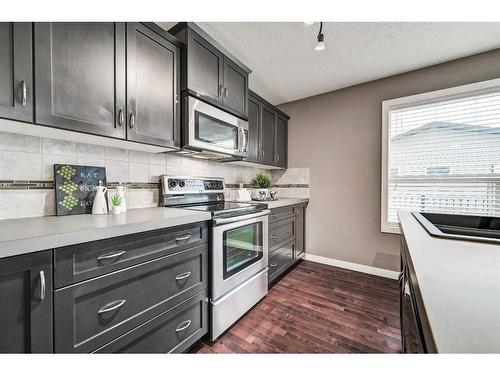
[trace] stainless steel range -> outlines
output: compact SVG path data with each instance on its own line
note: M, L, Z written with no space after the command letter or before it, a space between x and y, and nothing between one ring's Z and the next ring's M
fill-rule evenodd
M224 178L209 178L163 175L161 178L162 194L161 206L172 207L211 212L212 216L210 241L211 275L210 295L211 299L211 324L210 337L212 341L216 339L246 312L268 293L268 217L269 211L266 204L228 202L224 200Z

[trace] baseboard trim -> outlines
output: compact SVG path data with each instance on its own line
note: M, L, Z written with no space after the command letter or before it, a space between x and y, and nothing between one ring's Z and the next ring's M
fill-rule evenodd
M333 266L347 269L374 275L392 279L398 279L399 273L395 271L388 270L375 267L369 266L348 262L311 254L305 254L305 260Z

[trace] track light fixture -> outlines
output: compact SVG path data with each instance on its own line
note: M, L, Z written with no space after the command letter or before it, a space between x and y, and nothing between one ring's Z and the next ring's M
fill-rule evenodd
M317 38L317 43L315 47L315 51L320 51L325 50L326 46L324 40L324 35L322 32L322 30L323 22L320 22L320 26L319 31Z

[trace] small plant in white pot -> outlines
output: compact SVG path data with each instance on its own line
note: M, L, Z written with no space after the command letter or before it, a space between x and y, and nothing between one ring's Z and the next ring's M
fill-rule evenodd
M112 212L113 214L117 214L121 213L122 196L116 193L111 198L112 208Z
M263 172L259 172L251 181L251 185L255 190L255 198L259 200L266 200L269 194L269 189L272 185L271 179L269 175Z

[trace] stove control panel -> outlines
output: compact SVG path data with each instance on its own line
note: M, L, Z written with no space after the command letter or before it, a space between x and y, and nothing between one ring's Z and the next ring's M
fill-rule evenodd
M224 192L225 187L223 178L188 177L184 176L178 176L162 175L160 179L163 194L187 194L214 193Z

